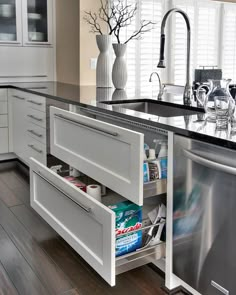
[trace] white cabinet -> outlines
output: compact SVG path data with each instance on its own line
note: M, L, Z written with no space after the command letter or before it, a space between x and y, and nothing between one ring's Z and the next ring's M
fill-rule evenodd
M51 46L53 42L53 0L10 0L6 1L0 1L0 45L8 44L9 45L40 46Z
M54 20L54 12L55 0L8 0L6 1L0 1L0 62L1 66L0 71L0 83L19 82L27 82L50 81L55 80L55 49L53 48Z
M11 124L10 125L10 132L12 141L13 151L17 156L24 160L25 159L26 149L27 148L26 141L26 100L23 93L19 91L14 90L10 90L9 93L9 116Z
M53 41L53 0L22 0L22 4L23 26L23 41L24 45L52 45Z
M8 125L8 104L7 89L0 89L0 154L4 154L9 152L9 144Z
M13 152L22 160L28 165L30 157L33 157L42 163L46 164L47 152L46 129L46 98L34 95L20 91L14 90L9 90L9 110L10 132L11 151ZM36 109L40 107L40 111ZM31 109L31 106L36 107Z
M10 0L6 1L1 1L0 4L0 45L3 44L20 45L22 42L22 5L21 1L17 0Z
M144 136L143 134L111 124L70 112L53 107L50 107L50 130L51 134L50 141L51 154L91 177L133 202L139 205L143 205L143 158Z

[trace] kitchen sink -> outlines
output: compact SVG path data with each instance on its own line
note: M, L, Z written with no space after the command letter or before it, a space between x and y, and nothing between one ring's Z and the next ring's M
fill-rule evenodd
M161 101L155 101L148 99L144 99L140 100L136 100L118 101L103 102L103 103L111 105L113 105L114 111L116 107L118 108L122 108L127 109L158 116L165 117L171 117L200 114L204 113L204 112L203 108L202 110L198 108L189 106L178 105Z

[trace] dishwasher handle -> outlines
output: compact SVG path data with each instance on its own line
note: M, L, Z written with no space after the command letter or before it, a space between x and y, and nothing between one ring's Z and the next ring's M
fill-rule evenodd
M236 175L236 167L233 167L225 164L219 163L207 158L202 156L198 154L194 151L183 149L183 152L184 156L194 162L209 168L212 169L218 170L218 171L234 175Z

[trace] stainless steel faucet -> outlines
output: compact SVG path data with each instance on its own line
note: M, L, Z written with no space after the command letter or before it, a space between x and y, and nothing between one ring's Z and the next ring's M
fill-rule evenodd
M191 31L190 20L188 16L184 11L180 9L175 8L170 10L165 14L165 15L162 21L161 28L161 33L160 54L160 59L157 67L160 68L164 68L166 67L165 62L165 58L164 54L165 50L165 30L166 24L168 17L174 13L180 13L183 17L186 23L187 29L187 57L186 78L186 83L184 91L184 97L183 95L184 104L191 105L191 103L193 96L193 92L190 77L190 60L191 52L190 54L191 48Z
M162 85L160 77L158 73L159 72L155 72L151 73L149 80L149 82L152 82L152 79L153 75L157 75L159 83L159 91L157 99L160 100L162 100L162 98L164 91L164 87L165 89L164 85Z

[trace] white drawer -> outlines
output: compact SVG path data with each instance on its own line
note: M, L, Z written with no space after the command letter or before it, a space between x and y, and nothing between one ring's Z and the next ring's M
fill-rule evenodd
M9 141L8 128L0 128L0 154L7 153L8 153L9 149Z
M45 165L46 165L47 155L47 150L46 145L36 140L29 136L27 138L27 154L26 152L27 158L27 162L29 162L29 160L32 156L34 158Z
M0 115L0 128L4 127L8 127L8 115Z
M131 201L139 205L143 205L143 158L144 136L143 134L119 127L77 114L59 109L54 107L50 107L50 140L51 154L96 180Z
M115 282L115 213L82 191L77 189L65 180L32 158L30 162L31 172L31 206L65 239L92 267L107 281L113 286Z
M0 101L7 101L7 96L8 98L7 93L7 89L0 89Z
M39 126L43 128L46 128L46 113L44 113L40 111L30 108L28 108L27 113L27 118L29 121L30 122Z
M0 101L0 115L4 114L8 114L8 105L7 101Z
M47 141L46 136L46 129L32 123L28 122L27 131L28 135L38 141L46 145Z
M50 225L54 228L63 239L86 261L112 286L115 286L116 275L131 269L154 261L161 258L165 255L165 246L163 243L115 258L115 243L116 239L115 232L115 213L110 209L70 183L34 159L30 158L31 205L46 221ZM106 204L123 198L111 192L111 196L102 197L109 199L103 202Z
M46 111L46 98L44 97L39 96L30 94L27 93L26 95L26 99L28 106L34 109L41 111L45 113Z

